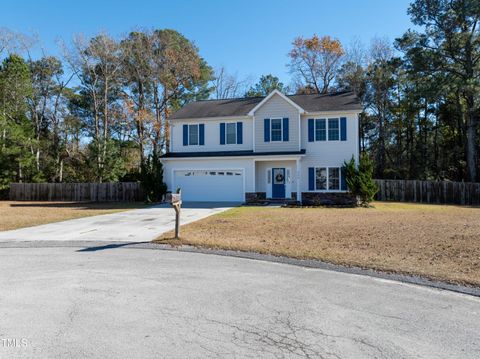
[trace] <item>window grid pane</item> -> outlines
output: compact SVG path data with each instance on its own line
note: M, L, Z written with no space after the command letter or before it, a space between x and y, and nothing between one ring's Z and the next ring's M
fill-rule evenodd
M316 119L315 122L315 140L318 141L326 141L326 123L325 119Z
M331 141L338 141L339 139L339 119L337 118L335 119L329 119L328 122L328 140Z
M234 123L227 123L226 128L226 143L229 144L236 144L236 124Z
M329 180L328 189L331 190L339 190L340 181L339 180L339 172L340 174L339 168L329 168Z
M274 141L281 141L282 139L282 126L281 119L272 119L271 122L271 140Z
M188 130L189 128L189 145L198 145L198 125L189 125Z
M327 169L325 168L316 168L316 190L326 190L327 188Z

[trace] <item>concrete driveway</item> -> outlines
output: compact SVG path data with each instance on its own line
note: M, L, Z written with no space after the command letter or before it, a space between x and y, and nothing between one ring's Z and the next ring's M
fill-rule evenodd
M124 244L120 246L102 244L80 247L29 248L33 243L17 243L17 248L0 248L0 358L325 358L329 359L396 358L474 359L480 357L480 299L475 297L369 277L274 263L194 253L146 249Z
M175 219L175 213L171 205L159 205L157 206L112 214L102 215L71 220L32 227L15 230L0 232L0 242L23 241L117 241L138 242L151 241L161 234L174 229ZM186 224L226 210L237 204L231 203L207 203L191 203L183 204L181 223Z

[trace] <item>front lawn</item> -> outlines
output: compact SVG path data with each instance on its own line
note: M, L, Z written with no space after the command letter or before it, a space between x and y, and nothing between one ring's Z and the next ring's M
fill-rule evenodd
M300 258L317 259L328 262L394 272L420 275L446 281L467 284L480 285L480 208L467 208L469 207L376 202L374 208L292 208L254 207L239 207L181 227L181 242L171 240L173 233L168 233L158 239L157 242L177 243L216 248L259 252Z
M67 202L35 202L13 201L0 201L0 231L8 230L61 221L71 219L96 215L120 212L132 209L145 207L144 203L138 202L120 203L114 202L103 203Z

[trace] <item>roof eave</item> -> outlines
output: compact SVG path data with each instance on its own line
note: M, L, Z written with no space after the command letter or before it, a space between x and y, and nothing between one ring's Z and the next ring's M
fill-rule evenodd
M197 117L187 117L169 118L168 121L187 120L200 120L198 119L205 120L216 120L220 119L224 120L243 119L251 119L252 116L246 115L241 115L233 116L235 115L232 115L228 116L218 116L210 117L212 116L204 117L199 116Z

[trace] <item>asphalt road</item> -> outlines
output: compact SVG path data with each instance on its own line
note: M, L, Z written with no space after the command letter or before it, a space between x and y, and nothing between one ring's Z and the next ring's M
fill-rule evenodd
M480 358L480 298L375 278L268 262L201 254L107 246L98 247L0 248L0 358L303 358L472 358Z

